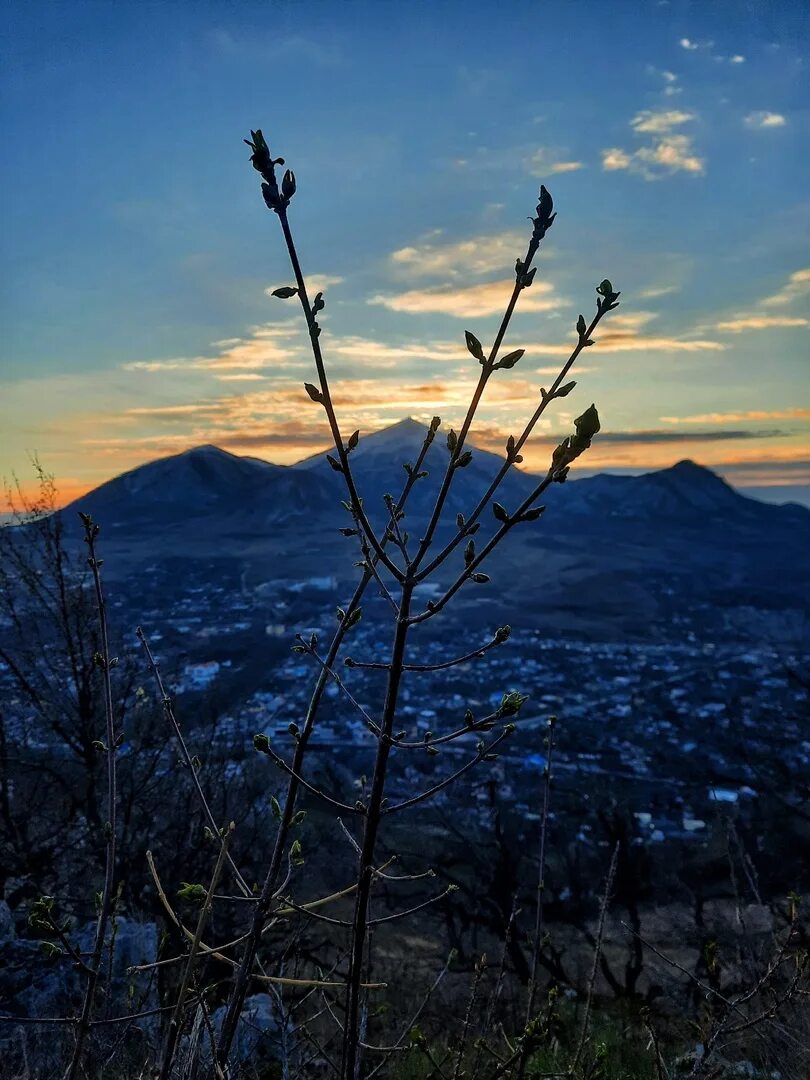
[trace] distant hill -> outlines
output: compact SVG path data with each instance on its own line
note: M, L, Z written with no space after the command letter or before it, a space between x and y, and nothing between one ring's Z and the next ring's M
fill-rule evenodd
M781 611L810 603L810 510L797 504L773 505L744 496L710 470L687 460L668 468L638 476L602 474L553 486L544 499L549 509L538 524L515 529L499 553L498 599L521 606L539 621L563 618L574 627L585 623L636 628L688 604ZM342 479L320 453L288 468L204 446L143 465L107 482L61 511L68 526L79 536L76 510L90 511L103 528L108 572L127 572L168 559L177 563L238 566L247 580L282 582L321 573L351 579L359 553L355 541L339 536L337 529L350 521L340 502L345 496ZM398 495L406 478L403 462L415 463L426 428L410 419L363 437L350 459L367 512L379 528L385 520L383 494ZM469 513L501 465L502 457L474 447L473 462L456 475L437 542L453 534L456 512ZM421 536L448 458L442 431L424 461L429 476L416 484L403 525L413 537ZM497 497L508 509L517 505L535 486L539 477L512 469ZM463 591L461 607L474 602L482 611L497 595L483 588ZM482 516L481 540L496 526L491 512ZM454 563L443 570L446 580L458 571Z

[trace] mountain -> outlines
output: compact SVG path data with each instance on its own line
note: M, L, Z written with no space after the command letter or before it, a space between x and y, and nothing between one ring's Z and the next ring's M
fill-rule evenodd
M731 519L737 523L806 524L810 519L810 511L797 504L778 505L765 503L740 493L711 470L687 459L667 468L635 476L600 474L566 484L560 505L569 513L597 513L630 518L659 518L689 520L699 516L703 519Z
M74 511L88 512L106 527L138 533L145 527L158 525L195 528L201 519L216 532L218 525L236 521L253 529L305 514L329 495L328 489L317 476L266 462L254 457L240 457L210 445L204 445L130 470L77 499L62 511L68 521Z
M388 492L397 499L407 478L404 463L415 464L422 447L427 428L417 421L409 418L362 438L351 456L352 471L370 517L381 525L386 521L383 497ZM458 512L467 513L489 486L503 463L504 457L473 447L472 461L466 468L457 472L446 503L445 517L452 523ZM425 456L422 471L429 474L416 483L409 499L409 517L428 519L444 476L449 457L445 431L440 429ZM517 504L530 493L537 482L537 477L512 469L500 489L499 498ZM336 494L345 499L342 478L329 466L324 452L305 459L293 468L318 475L331 482Z
M730 611L768 610L780 614L810 603L810 510L800 506L766 504L740 494L714 473L689 460L639 476L601 474L552 486L543 499L549 508L539 523L514 529L496 557L497 588L462 589L457 606L462 618L481 618L496 600L506 610L517 609L534 625L564 626L590 633L644 634L700 607L705 622L722 622ZM75 510L89 511L101 525L107 573L136 576L139 567L166 567L170 583L186 574L205 584L238 573L242 582L269 583L271 590L314 576L334 576L345 584L356 575L357 541L337 534L350 521L340 502L346 498L342 477L327 464L323 452L287 468L205 446L143 465L100 486L61 511L77 543L81 532ZM398 496L407 477L402 463L415 463L427 429L410 419L362 437L351 457L355 479L371 520L380 531L386 522L383 494ZM454 532L457 512L469 514L503 463L502 456L474 448L470 465L456 474L433 551ZM448 460L445 432L439 431L423 465L429 475L415 485L402 526L414 537L421 536ZM538 483L538 477L513 468L496 496L507 509L514 509ZM438 575L446 583L459 572L460 547ZM497 524L487 510L477 539L480 548Z

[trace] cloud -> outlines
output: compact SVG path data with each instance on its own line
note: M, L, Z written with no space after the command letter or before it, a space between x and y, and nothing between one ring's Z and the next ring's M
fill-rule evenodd
M616 431L602 431L598 437L601 443L636 443L711 442L732 440L767 439L784 436L785 432L778 430L768 430L764 431L744 429L736 430L708 430L689 432L679 432L663 429L651 429L646 430Z
M681 93L682 89L678 84L678 78L677 74L671 71L657 68L653 65L648 65L647 69L650 74L660 77L664 82L663 92L665 96L670 97L675 96Z
M802 327L810 324L808 318L756 315L742 316L715 324L715 329L725 332L736 333L748 330L756 330L778 328Z
M714 43L712 40L704 40L698 41L683 36L679 41L681 48L688 51L709 50L713 47Z
M762 300L761 305L766 306L780 306L785 305L810 293L810 267L791 273L787 283L778 292Z
M604 171L610 171L630 169L632 164L632 157L620 148L611 148L602 150L602 166Z
M721 351L726 348L725 344L709 339L692 337L687 334L680 336L654 335L644 330L645 326L656 317L654 312L633 312L612 316L611 321L597 331L592 355L598 359L599 354L637 352L658 353ZM570 343L551 344L547 343L531 343L525 346L529 357L533 354L552 356L569 356L572 347Z
M694 153L691 136L672 130L694 119L694 114L678 110L645 110L636 114L629 124L635 133L653 136L651 143L630 152L618 147L602 149L602 167L604 171L626 171L640 175L651 181L682 171L695 175L704 173L705 161Z
M289 367L305 355L301 343L301 328L291 322L261 324L250 329L249 336L226 339L212 343L212 348L218 350L217 355L173 358L131 362L122 366L127 371L155 372L166 371L205 371L217 377L232 376L234 371L257 371L263 369L278 370L281 365Z
M810 409L797 407L775 410L752 410L722 413L716 412L700 414L682 417L668 416L663 416L659 418L661 422L672 424L711 423L715 424L738 423L757 421L796 419L810 419Z
M786 125L787 121L784 115L775 112L763 110L758 110L750 113L745 117L744 121L747 127L755 129L764 129L782 127Z
M744 63L746 59L743 55L739 54L735 54L730 57L728 62L735 65Z
M654 286L641 290L638 294L640 298L647 299L652 299L661 297L678 291L680 287L673 285L667 286Z
M526 166L531 175L541 178L548 175L576 171L585 167L582 161L567 159L562 155L548 148L538 148L526 161Z
M394 311L418 314L427 313L438 313L456 317L484 316L502 312L505 307L514 286L513 280L482 283L464 288L447 287L411 290L393 294L379 294L370 298L368 304L380 305ZM520 308L522 312L541 312L554 310L560 306L562 300L552 295L554 289L549 282L537 281L521 298Z
M694 118L694 114L678 110L642 110L631 121L631 126L636 132L660 134L670 132L673 128L681 126Z
M413 278L428 277L440 277L451 278L487 275L514 264L517 252L526 248L525 234L514 231L497 234L479 235L466 240L451 242L435 242L432 237L440 235L440 232L432 234L422 242L396 250L389 257L391 268L400 276Z

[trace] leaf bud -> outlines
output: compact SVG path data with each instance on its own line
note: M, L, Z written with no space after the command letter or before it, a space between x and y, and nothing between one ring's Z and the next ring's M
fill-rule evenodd
M476 336L469 331L465 331L465 338L467 347L469 351L479 362L483 364L485 359L481 343Z
M294 174L291 170L287 169L283 176L281 190L282 196L289 201L295 193L296 189L296 182Z

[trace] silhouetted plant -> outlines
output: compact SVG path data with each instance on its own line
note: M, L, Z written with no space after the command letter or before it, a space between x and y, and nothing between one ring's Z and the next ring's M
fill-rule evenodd
M641 863L630 855L630 835L617 816L608 823L611 853L593 935L589 973L569 1010L554 982L540 986L540 971L562 972L560 957L547 942L545 893L555 725L551 717L546 731L546 762L540 792L533 932L519 953L528 985L522 995L506 991L506 974L518 916L518 881L500 833L506 882L496 906L503 946L493 972L484 956L475 962L465 1002L448 1021L454 1036L429 1040L418 1027L429 1003L451 971L451 956L416 995L411 986L396 986L399 1026L379 1025L385 1041L376 1041L376 993L385 989L370 941L380 927L439 906L458 888L441 870L391 871L398 856L383 850L399 817L491 764L516 730L527 697L520 688L501 687L499 703L483 717L467 709L420 737L399 719L403 678L457 666L507 645L511 627L502 624L485 642L460 641L457 658L432 665L411 654L414 628L436 619L462 590L487 585L495 553L517 527L535 527L547 508L539 500L565 479L601 428L594 404L575 419L573 432L555 447L545 472L516 508L495 501L505 478L523 460L522 451L547 408L574 389L568 373L620 296L607 277L597 286L594 314L576 319L570 354L517 436L509 435L497 474L468 513L458 513L447 540L437 544L454 478L473 460L467 441L491 379L519 364L525 350L502 351L516 307L538 272L534 262L556 215L551 194L542 185L525 253L516 259L514 284L490 348L466 330L466 348L481 370L461 425L446 434L447 463L425 528L408 530L408 504L442 424L433 417L415 462L407 462L400 497L384 496L385 526L375 529L351 467L361 433L342 434L328 380L318 317L326 303L321 291L310 299L288 215L297 187L294 174L272 155L260 130L248 142L266 206L278 218L295 282L273 290L277 299L301 303L317 378L303 387L313 406L322 407L335 447L326 459L345 487L347 523L339 532L360 547L359 580L325 648L315 635L296 635L294 649L314 666L314 686L304 717L290 721L291 754L257 731L252 745L287 781L283 799L267 790L268 828L240 848L238 829L205 790L199 760L181 726L145 632L137 630L170 736L186 770L209 855L201 881L183 881L175 898L163 884L163 868L148 850L146 861L174 953L132 968L130 974L162 978L163 1005L114 1014L103 984L111 979L117 891L121 870L117 757L122 728L115 712L111 656L94 521L82 515L95 605L92 624L83 608L84 650L90 648L93 702L80 736L107 765L103 798L96 799L104 876L91 948L81 951L51 896L42 896L32 905L31 928L45 938L52 959L70 959L84 984L77 1016L42 1018L39 1022L66 1025L74 1038L65 1080L124 1064L114 1041L101 1062L94 1035L120 1026L125 1035L137 1019L164 1016L161 1046L154 1039L132 1074L156 1078L249 1075L250 1065L235 1052L251 986L266 988L280 1022L281 1069L285 1078L330 1072L344 1080L393 1075L401 1060L427 1065L425 1075L443 1080L522 1080L529 1076L562 1076L577 1080L607 1078L607 1045L595 1035L594 1007L600 977L634 998L646 948L698 986L713 1004L699 1020L703 1051L688 1062L694 1076L706 1076L724 1043L769 1023L806 988L807 957L801 941L797 901L792 901L769 956L751 958L744 987L728 987L714 950L706 958L706 979L677 965L642 937L633 879ZM330 684L362 718L374 756L373 770L349 794L316 773L312 740ZM307 855L298 832L306 816L306 807L320 806L355 856L339 886L306 901L292 896ZM346 644L363 616L362 603L370 586L380 592L392 614L388 660L347 655ZM398 755L447 760L443 752L472 743L465 760L433 783L391 801L391 765ZM630 914L628 958L621 986L605 956L608 916L613 898ZM439 877L438 886L382 916L371 907L374 887L394 889ZM377 709L357 700L350 682L352 669L377 669L385 682ZM656 1022L643 1013L649 1076L668 1075ZM418 590L457 555L451 582L421 608ZM318 942L303 940L301 926L325 930ZM477 535L491 513L492 532L483 543ZM344 901L352 905L351 918L340 917ZM339 866L331 848L323 856Z
M509 510L493 499L509 469L522 461L522 449L548 405L570 393L576 383L563 381L581 352L594 344L593 335L604 316L618 306L618 293L607 278L597 287L596 310L589 323L580 314L571 353L548 391L541 388L538 405L518 438L508 437L503 466L470 514L458 516L455 535L431 559L430 551L455 474L469 465L473 453L465 447L468 434L489 382L496 372L513 368L523 357L524 349L500 353L521 293L532 286L537 270L533 261L556 217L550 192L542 185L525 256L516 260L514 286L490 350L469 330L465 334L467 349L482 369L460 430L447 433L448 463L430 518L413 554L402 526L409 492L424 475L424 458L441 425L439 416L431 421L417 462L406 466L407 480L399 499L387 498L389 521L381 537L373 530L354 480L350 458L359 441L359 431L344 438L335 412L323 356L318 315L326 303L320 291L310 300L287 213L297 187L294 174L288 168L279 182L276 170L285 161L273 158L261 131L254 131L249 142L253 167L261 174L263 199L279 220L295 283L274 289L274 295L285 301L298 297L307 326L318 384L304 384L309 398L324 409L337 455L326 457L333 470L343 477L352 524L343 532L360 540L363 576L347 608L338 610L339 626L323 658L316 639L300 640L298 648L317 663L319 672L304 726L290 725L295 744L292 762L286 763L263 734L256 736L256 749L269 754L290 776L272 855L234 983L219 1042L218 1060L226 1066L251 976L264 924L280 899L279 880L297 796L302 785L306 751L327 679L344 686L334 668L346 635L362 616L360 602L367 586L375 580L393 608L394 624L383 702L377 719L363 714L372 737L377 741L376 759L367 794L352 807L342 799L327 795L327 802L358 820L358 870L349 950L341 1054L341 1076L352 1079L358 1074L361 1051L361 985L369 924L369 898L374 880L378 836L384 820L432 797L475 766L495 760L497 749L511 734L526 696L517 690L505 690L500 706L486 717L476 719L470 712L450 730L415 742L396 727L399 694L412 628L438 615L465 584L483 585L491 580L481 567L514 528L538 520L546 508L537 502L553 483L564 482L574 461L588 449L601 424L593 404L574 423L575 432L556 447L545 475L519 507ZM474 756L440 782L396 804L386 803L386 782L392 750L437 755L446 744L474 733L480 736ZM424 610L415 610L414 592L465 542L463 568L437 601L429 601ZM488 507L497 523L493 534L479 550L474 536ZM492 642L501 645L509 638L509 627L500 628Z

